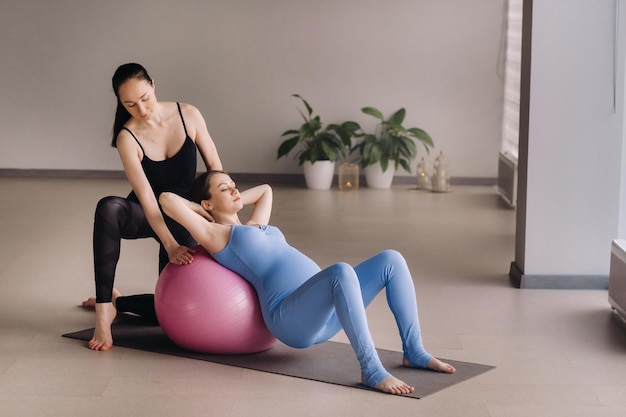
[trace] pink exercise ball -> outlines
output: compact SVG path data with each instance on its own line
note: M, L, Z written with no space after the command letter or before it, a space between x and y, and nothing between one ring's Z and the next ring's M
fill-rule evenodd
M256 292L252 286L240 276L217 263L202 247L197 246L193 262L187 265L168 264L160 274L155 291L155 308L159 323L165 333L174 343L183 348L198 352L214 354L241 354L259 352L271 348L277 341L264 324Z

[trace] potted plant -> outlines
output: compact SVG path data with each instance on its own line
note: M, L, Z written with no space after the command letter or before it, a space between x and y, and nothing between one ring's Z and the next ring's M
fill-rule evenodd
M335 162L345 156L347 150L351 150L352 138L360 127L357 123L349 121L338 124L330 124L324 127L319 115L313 115L313 110L307 101L296 93L291 96L298 98L306 108L306 114L299 109L298 110L304 121L298 129L291 129L284 132L281 136L287 138L278 146L277 159L287 155L298 146L296 156L300 166L303 166L307 187L314 189L327 189L331 186L334 173Z
M386 120L379 110L373 107L365 107L361 109L363 113L373 116L379 120L374 132L369 134L361 133L362 141L352 148L351 152L358 150L361 157L361 166L364 170L367 185L376 188L390 188L395 171L400 167L411 173L410 163L417 155L416 141L421 142L429 154L429 147L433 147L433 141L429 134L417 127L405 128L403 124L406 114L405 108L401 108L394 113Z

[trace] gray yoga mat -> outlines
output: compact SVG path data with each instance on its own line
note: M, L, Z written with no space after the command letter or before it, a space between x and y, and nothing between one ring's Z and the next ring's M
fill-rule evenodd
M372 390L358 383L360 373L358 363L350 345L331 341L304 349L293 349L279 342L272 348L264 352L244 355L220 355L199 353L182 349L169 340L160 327L146 324L135 319L113 323L112 330L115 346L119 346L239 367L249 369L368 390ZM418 399L469 379L491 370L493 366L450 360L444 360L456 367L456 373L451 375L420 369L412 369L401 366L402 353L383 349L377 349L380 359L390 373L415 387L415 391L405 397ZM86 341L92 339L94 328L65 334L64 337Z

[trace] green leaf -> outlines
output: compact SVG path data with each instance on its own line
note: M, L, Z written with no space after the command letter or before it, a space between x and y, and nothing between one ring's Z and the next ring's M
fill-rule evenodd
M387 158L384 158L380 160L380 163L382 171L384 172L388 169L388 165L389 161Z
M297 145L299 141L299 137L296 136L286 140L280 144L277 154L277 159L278 159L286 155Z
M405 118L406 112L404 108L401 108L393 114L389 119L388 122L392 125L397 126L401 126Z
M297 130L291 129L286 131L280 136L295 135L299 135L299 131Z
M382 150L380 144L376 142L369 141L364 144L364 147L362 153L364 160L366 164L364 165L370 165L379 162L383 155Z
M360 125L356 122L352 121L346 121L344 122L343 122L340 128L342 130L348 132L356 132L356 131L361 129Z
M311 107L307 101L302 97L298 94L292 94L293 97L296 97L300 99L304 104L307 109L309 117L311 116L313 111Z
M330 132L331 131L324 131L319 133L318 138L320 142L328 142L333 144L338 147L341 146L340 140L338 138L335 134Z
M419 140L426 146L434 147L434 144L432 139L428 133L423 130L419 128L409 128L411 129L407 129L411 134Z
M336 148L330 145L326 142L321 142L321 147L323 152L321 153L326 157L320 159L327 159L333 161L337 160L338 158L337 159L338 154Z
M417 155L417 148L415 142L411 139L406 137L402 137L398 143L401 148L404 149L406 155L408 159L412 159L416 157Z
M320 155L321 153L318 149L317 147L312 147L309 154L308 160L312 163L317 160L320 159Z
M381 120L381 122L384 121L384 117L382 113L377 109L373 107L365 107L361 109L363 113L370 115L377 118Z
M404 170L410 173L411 171L410 165L408 164L407 160L403 159L398 160L396 162L400 164Z

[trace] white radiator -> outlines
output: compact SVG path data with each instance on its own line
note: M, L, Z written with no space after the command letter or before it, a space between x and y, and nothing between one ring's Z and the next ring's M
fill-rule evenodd
M500 195L511 207L516 207L517 187L518 167L517 158L507 153L500 152L498 160L498 169L497 188Z
M621 239L617 239L612 242L609 279L609 295L608 300L613 309L620 315L622 319L626 320L626 240Z

